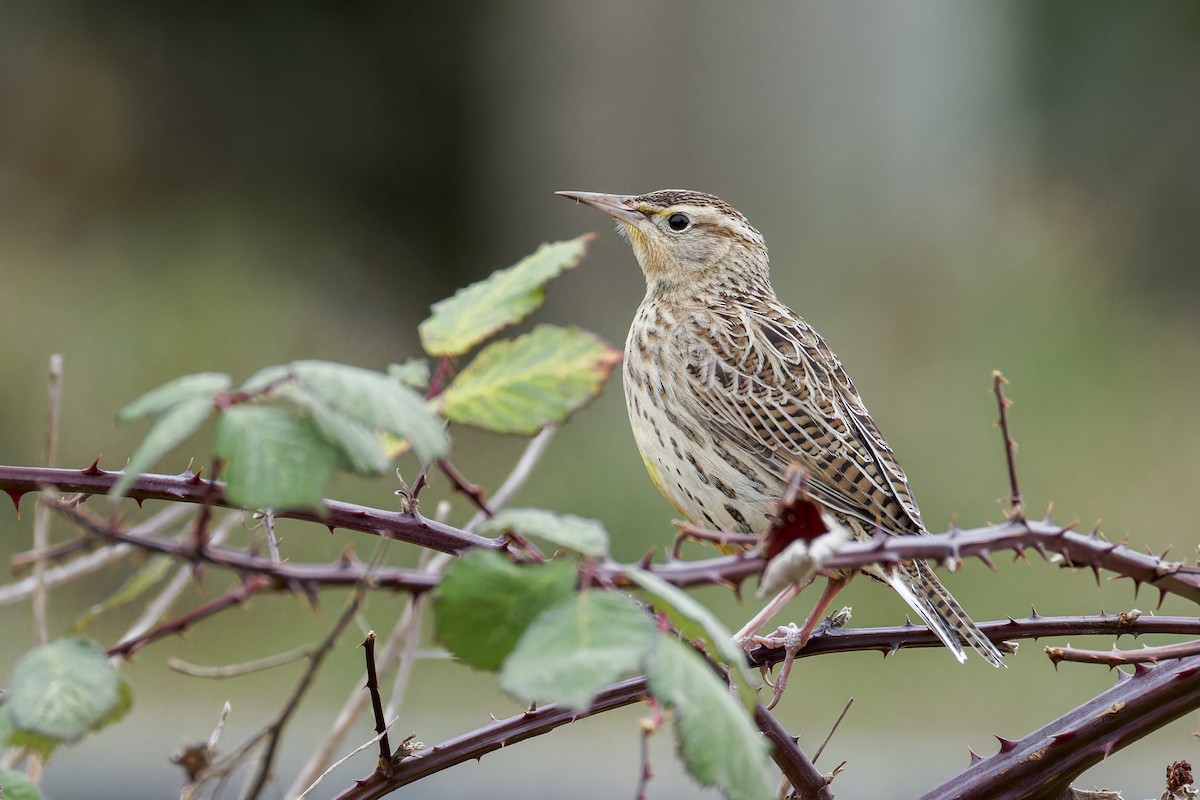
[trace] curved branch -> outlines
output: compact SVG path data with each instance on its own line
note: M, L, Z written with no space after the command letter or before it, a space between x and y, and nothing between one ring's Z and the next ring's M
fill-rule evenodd
M999 753L985 758L924 796L921 800L981 800L985 798L1024 800L1056 796L1085 770L1110 755L1200 706L1200 656L1194 656L1153 667L1139 666L1132 675L1123 672L1115 686L1018 741L1002 739ZM1054 770L1047 770L1047 763L1054 763Z
M978 626L989 639L998 644L1006 640L1036 639L1054 636L1112 635L1116 636L1129 635L1135 637L1148 634L1180 634L1200 636L1200 618L1181 616L1142 616L1131 620L1126 614L1102 614L1095 616L1066 616L1044 617L1035 615L1022 619L980 622ZM901 649L945 646L929 628L909 624L903 626L872 628L818 628L804 648L796 653L797 658L826 654L878 650L887 655ZM782 661L786 655L782 649L759 646L748 652L751 667L769 667Z
M1162 595L1172 593L1200 603L1200 569L1139 552L1095 535L1079 534L1048 521L1013 521L1004 524L928 536L877 536L869 541L848 543L824 565L829 568L859 568L873 563L890 564L919 559L956 564L966 557L976 557L991 565L991 553L1006 549L1020 555L1031 549L1043 554L1060 553L1066 566L1087 566L1096 571L1107 569L1141 584L1154 585ZM504 549L504 541L484 537L410 513L386 511L358 505L325 500L320 512L303 509L282 510L274 516L310 521L333 529L339 527L396 539L456 555L473 547ZM0 466L0 488L18 501L23 494L51 484L66 492L107 493L121 473L103 471L94 466L81 470ZM740 554L718 558L644 566L677 586L701 584L737 584L763 569L760 556ZM144 475L137 479L127 495L135 500L157 499L235 507L225 498L222 484L187 473L178 476ZM613 563L601 566L599 577L624 586L632 585L624 573L632 567Z
M801 800L833 800L834 797L824 777L809 758L799 749L796 739L792 737L773 714L761 704L755 707L755 722L772 746L773 758Z
M100 521L68 501L54 502L55 509L93 535L108 541L168 555L185 561L200 562L267 579L257 588L295 591L311 594L318 588L356 585L363 583L376 587L419 594L438 586L439 577L421 570L395 567L381 568L360 562L342 561L326 564L308 564L277 561L222 547L210 545L199 551L191 544L148 536L115 528Z
M389 511L326 499L319 510L305 509L277 510L273 516L313 522L332 529L341 528L378 535L457 555L471 548L503 549L503 542L474 534L424 517L418 514ZM94 464L84 470L0 466L0 490L8 493L16 506L24 494L52 485L65 493L106 494L124 473L105 471ZM203 479L196 474L186 472L179 475L142 474L134 482L124 496L137 501L158 500L206 504L230 508L240 508L225 497L223 483Z
M1162 594L1172 593L1200 603L1200 569L1133 550L1121 543L1110 542L1094 534L1081 534L1045 521L1013 521L997 525L925 536L901 536L879 535L868 541L847 543L823 565L830 569L861 568L870 564L896 564L907 561L924 560L957 564L967 557L978 558L990 565L992 552L1007 550L1023 556L1027 550L1035 550L1044 556L1053 552L1063 556L1063 566L1110 570L1134 581L1135 585L1151 584ZM762 558L753 554L737 554L732 556L644 566L675 585L686 586L701 584L737 584L762 570ZM619 585L631 585L624 573L633 566L611 564L606 566L607 577Z

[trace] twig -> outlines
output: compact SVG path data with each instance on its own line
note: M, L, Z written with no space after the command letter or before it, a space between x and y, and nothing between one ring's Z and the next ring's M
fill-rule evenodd
M649 715L641 720L640 731L640 772L635 794L635 800L646 800L646 793L649 783L655 776L650 760L650 753L649 742L650 738L662 725L664 718L662 706L653 698L648 698L647 703Z
M1009 519L1019 521L1024 519L1024 503L1019 487L1015 460L1016 442L1011 438L1007 415L1007 409L1012 403L1004 395L1002 386L1008 382L997 369L993 374L993 390L997 400L999 415L999 426L1002 432L1011 489Z
M272 560L277 562L282 561L277 538L275 533L274 514L270 509L261 514L261 521L267 544L268 552Z
M272 771L275 757L283 731L314 679L325 658L332 650L337 640L361 608L366 591L366 587L360 585L323 641L313 651L309 665L279 714L267 728L267 743L265 751L260 759L257 774L242 795L243 800L252 800L260 795Z
M366 666L367 680L365 688L369 694L375 719L375 730L379 737L380 752L377 769L386 773L391 771L391 765L392 755L387 734L388 726L385 719L382 701L380 694L375 658L375 633L370 631L362 644Z
M98 571L134 551L134 546L129 544L114 544L77 558L66 564L46 570L45 587L52 589ZM154 535L192 513L192 508L180 505L174 505L160 511L131 530L130 535L150 537ZM0 587L0 606L16 603L34 592L34 581L31 577Z
M236 588L186 613L159 625L137 636L124 640L107 651L107 655L111 658L117 657L127 659L148 644L166 636L180 634L197 622L221 612L230 607L240 605L255 594L271 588L271 581L263 576L251 576Z
M216 666L206 666L194 664L175 657L168 658L166 664L169 669L192 677L210 679L223 679L240 676L279 667L311 656L313 651L311 646L305 645L282 653L246 662Z
M448 458L437 459L437 465L450 481L455 490L467 496L478 509L488 517L494 516L495 512L488 503L481 487L468 481Z
M378 659L378 670L384 674L396 667L387 713L389 717L397 716L413 665L421 627L423 595L413 594L387 639ZM346 699L331 727L331 733L311 755L289 788L285 796L293 796L320 781L321 768L329 762L365 706L368 698L362 691L355 690ZM505 506L528 478L544 453L557 430L556 426L548 426L530 440L519 460L493 496L492 505L498 510ZM438 553L418 571L430 578L432 586L452 559L444 553ZM378 568L374 574L375 585L386 584L389 568ZM488 517L479 511L464 528L468 533ZM440 524L444 519L444 514L440 513L435 517Z
M839 715L834 722L829 732L824 740L818 748L812 759L814 764L819 759L825 748L845 717L854 701L854 697L850 697Z
M61 401L63 362L61 354L55 354L50 357L47 384L48 399L46 435L42 461L43 467L51 467L56 457ZM39 559L33 566L34 590L32 600L32 621L35 643L42 646L49 641L48 607L48 592L45 582L47 566L45 561ZM33 529L33 550L45 551L49 544L50 508L43 494L38 500L35 510Z
M79 537L49 545L43 549L32 549L14 554L9 560L10 568L13 575L17 576L40 561L48 562L56 562L82 551L86 551L95 546L95 542L87 537Z
M328 773L330 769L321 770L328 764L368 702L369 697L357 687L344 702L332 724L330 733L312 753L293 781L285 796L292 797L310 788ZM385 673L399 662L402 668L411 667L412 657L401 660L404 654L414 649L418 638L421 619L422 595L416 595L410 598L403 612L388 637L379 658L379 671ZM445 554L437 554L424 570L432 577L439 575L451 558ZM393 689L391 704L396 704L401 686ZM388 716L396 716L394 708Z
M719 546L735 546L741 549L746 549L760 542L762 537L757 534L743 534L706 530L688 523L676 521L677 531L672 548L672 556L677 559L682 556L682 544L688 541L709 542Z
M192 571L187 566L177 570L175 575L153 600L146 604L142 614L126 632L121 640L131 640L143 634L164 617L171 606L192 581ZM210 544L215 546L221 544L235 525L239 524L245 516L242 512L230 512L212 533Z
M799 748L794 737L790 735L774 715L760 704L755 708L755 722L772 746L772 757L796 792L798 797L804 800L833 800L833 795L824 777L817 769L813 763Z
M384 732L378 733L372 738L363 743L342 757L335 761L319 775L315 779L310 785L297 795L294 795L297 800L302 800L327 777L338 768L360 752L365 750L387 734L386 729ZM294 796L288 793L287 797Z
M208 563L239 572L271 578L269 589L303 591L318 587L353 586L369 578L373 586L416 593L427 591L437 585L437 578L417 570L398 568L377 569L358 562L341 562L330 564L301 564L281 562L215 546L208 546L203 554L196 554L187 544L136 535L131 531L123 531L107 527L81 509L60 502L55 508L86 530L104 539L166 554L184 560L199 558Z
M1123 651L1115 648L1109 651L1097 651L1073 648L1069 646L1055 647L1045 647L1044 652L1056 666L1062 661L1106 665L1110 667L1133 664L1156 663L1162 661L1194 655L1200 655L1200 640L1153 647L1145 647L1137 651Z
M530 440L517 463L501 485L492 496L491 505L494 510L499 510L506 506L516 492L522 487L545 452L557 429L557 425L548 425ZM488 517L480 510L465 526L466 531L471 532Z
M177 754L171 757L172 762L182 767L188 775L189 783L181 794L181 800L189 800L196 796L202 783L206 780L214 761L219 740L231 711L230 702L225 702L219 715L217 723L208 740L204 745L192 745L185 747Z

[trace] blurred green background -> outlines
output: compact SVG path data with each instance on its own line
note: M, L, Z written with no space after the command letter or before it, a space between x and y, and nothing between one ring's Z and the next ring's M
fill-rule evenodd
M1057 515L1186 559L1195 559L1200 377L1200 6L1190 2L802 3L543 2L309 4L4 3L0 21L0 463L37 464L44 434L44 369L51 352L65 355L66 373L59 464L121 466L145 429L114 424L114 410L144 391L184 372L219 369L242 379L260 367L313 356L378 368L419 353L415 329L432 302L551 241L600 230L588 263L555 282L537 321L580 324L619 344L643 291L629 250L600 215L555 198L558 188L633 193L678 186L720 194L766 234L778 294L820 329L842 358L909 473L931 529L999 520L1008 486L988 378L994 368L1009 376L1022 485L1034 514L1053 500ZM1065 665L1056 673L1032 641L1000 672L935 651L834 657L799 664L781 714L811 753L849 695L857 701L818 766L850 762L834 788L844 797L915 795L967 766L966 746L993 753L992 733L1018 738L1112 683L1103 669ZM142 651L126 669L138 691L134 711L117 726L55 756L44 786L53 796L160 797L176 792L181 773L165 760L177 742L206 738L225 698L235 706L225 741L230 747L277 710L299 674L299 665L222 684L180 677L161 666L171 654L210 665L258 657L320 638L343 601L330 595L317 616L295 598L269 597ZM670 540L672 511L647 481L630 437L618 381L565 428L517 502L601 518L623 560ZM422 783L419 796L632 797L638 774L635 708L504 751ZM970 565L945 580L978 620L1015 615L1154 608L1155 596L1037 564ZM431 743L519 710L485 677L443 661L421 661L398 730ZM1133 797L1158 795L1167 762L1197 756L1194 715L1090 771L1079 784L1110 785ZM359 677L358 630L346 634L285 742L279 784L286 785ZM523 442L456 430L456 461L470 478L496 488ZM282 525L286 550L295 560L331 560L349 543L368 556L375 544L367 536ZM907 611L895 596L862 580L842 595L859 624L898 624ZM55 634L124 579L125 567L52 595ZM653 797L694 796L665 731L655 739ZM27 604L0 609L3 675L32 641ZM388 507L391 481L338 480L333 496ZM2 555L28 548L32 502L0 522ZM159 466L169 472L210 457L208 431ZM363 623L385 632L401 607L397 597L374 597ZM733 628L753 610L718 590L701 591ZM108 645L132 622L135 611L118 611L87 632ZM374 765L368 754L333 776L315 796L329 796ZM209 573L187 601L219 595L230 583ZM464 522L470 511L459 498L450 521ZM437 480L426 503L446 494Z

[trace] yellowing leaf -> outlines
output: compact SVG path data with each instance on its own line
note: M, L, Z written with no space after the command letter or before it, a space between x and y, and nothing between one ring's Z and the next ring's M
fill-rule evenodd
M621 358L620 352L592 334L578 329L544 325L523 336L490 344L452 381L440 398L443 416L452 421L498 432L531 435L547 424L560 421L598 395L612 368Z
M432 305L432 315L418 326L423 348L430 354L437 356L462 354L497 331L522 319L539 306L544 300L544 284L565 270L576 266L580 263L594 234L587 234L571 240L544 244L534 253L511 267L497 271L490 276L458 291L455 295Z

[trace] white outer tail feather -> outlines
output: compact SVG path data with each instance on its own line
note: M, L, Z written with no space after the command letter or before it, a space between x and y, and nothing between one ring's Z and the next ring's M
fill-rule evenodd
M910 586L909 581L895 571L890 570L886 573L885 580L921 618L943 643L953 654L960 663L965 663L967 656L956 634L946 626L944 621L931 609L927 607L926 601L915 593Z

